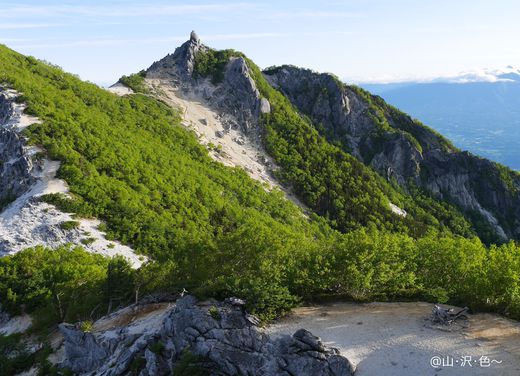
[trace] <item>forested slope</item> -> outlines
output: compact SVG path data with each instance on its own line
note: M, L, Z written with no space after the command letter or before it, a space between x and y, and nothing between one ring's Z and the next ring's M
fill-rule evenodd
M57 196L46 197L47 201L81 216L95 216L105 221L108 234L150 257L150 262L136 272L117 262L117 268L96 258L82 257L86 268L91 263L96 272L78 276L74 271L77 258L55 255L49 250L30 251L0 260L0 298L8 311L17 312L24 301L28 312L49 311L47 323L96 316L110 305L115 295L121 298L116 304L126 304L138 293L178 291L184 288L202 296L238 295L247 299L250 310L271 319L301 300L326 295L364 300L369 299L420 298L464 303L474 308L495 310L518 318L520 313L520 248L513 243L487 248L468 229L459 215L443 203L427 200L425 205L400 192L312 130L309 121L299 116L284 97L268 85L253 68L260 92L271 101L272 113L265 119L267 147L284 168L280 173L317 213L308 218L279 191L269 192L240 169L231 169L213 161L191 132L179 126L179 115L166 105L146 95L140 94L118 97L47 64L0 46L0 83L20 92L29 112L43 120L25 131L31 142L42 146L52 158L63 162L58 175L69 183L73 199ZM385 208L389 198L411 210L410 218L420 220L421 228L401 220ZM106 286L109 292L83 296L73 288L78 285ZM435 210L444 210L446 219L441 221L426 210L430 205ZM49 273L35 273L34 257L39 265L48 265ZM57 258L64 273L52 273ZM385 193L372 197L367 193L377 191ZM64 302L75 308L67 312Z

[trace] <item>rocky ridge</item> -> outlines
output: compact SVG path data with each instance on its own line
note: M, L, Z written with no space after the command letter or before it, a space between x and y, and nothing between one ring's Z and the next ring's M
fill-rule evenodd
M24 139L21 137L17 128L18 123L12 119L20 115L21 108L13 103L15 93L7 91L0 90L0 188L0 203L6 204L10 201L26 192L35 181L32 171L39 167L37 159L35 161L37 165L33 165L33 159L30 155L30 151L26 148Z
M324 127L326 137L341 141L345 150L375 170L386 179L396 182L407 191L411 184L425 189L438 199L456 204L477 225L491 229L493 241L520 238L520 175L512 176L511 181L503 179L504 172L492 162L458 150L438 134L384 103L382 99L343 84L333 76L291 66L283 66L265 70L263 75L273 87L281 91L303 115L309 116L315 125ZM209 50L193 32L191 37L172 54L152 64L146 72L147 81L154 89L157 96L169 102L173 94L183 100L200 104L217 114L215 122L204 119L193 121L188 126L195 130L204 144L215 144L224 150L209 153L224 163L243 167L253 177L272 185L281 187L271 173L278 168L263 148L260 115L270 111L270 103L261 96L245 59L233 55L224 67L222 80L218 83L194 74L196 54ZM243 162L240 154L250 155L250 149L234 153L229 146L231 140L236 143L247 143L255 156ZM391 203L391 209L396 215L405 216L407 212ZM208 134L208 124L218 123L213 134Z
M493 162L456 149L443 138L428 128L416 123L413 119L385 104L381 98L361 93L359 89L347 86L330 74L322 74L292 66L283 66L265 70L264 75L271 84L285 95L300 112L310 117L315 124L321 124L329 138L341 141L346 151L372 167L388 180L394 180L406 190L411 182L424 188L438 198L458 205L464 212L480 216L501 240L520 237L520 175L504 171ZM380 113L374 113L370 101L378 106ZM387 126L380 124L383 116Z
M283 66L265 69L263 75L272 86L282 92L300 113L309 117L322 134L343 146L344 150L375 170L386 179L397 184L407 192L412 186L425 189L440 201L456 205L486 242L492 243L520 238L520 175L490 161L456 149L450 142L429 128L387 104L380 98L353 86L347 86L331 74L319 73L292 66ZM262 130L259 119L261 114L270 112L270 102L260 94L246 60L239 53L230 53L228 62L223 66L222 80L218 82L196 75L196 54L214 51L202 43L193 31L189 40L161 60L154 62L146 71L146 81L152 90L152 94L170 104L182 108L186 116L190 102L208 110L208 117L185 120L184 125L196 132L202 142L208 146L211 156L227 165L243 167L254 178L290 193L277 180L273 172L278 168L262 146ZM390 202L390 209L395 215L406 216L406 211ZM113 86L122 95L127 93L120 83Z
M61 365L80 375L118 375L137 374L144 376L171 374L180 360L189 357L196 366L211 375L328 375L347 376L353 374L354 370L350 362L335 349L324 346L320 339L302 328L291 336L287 335L272 340L258 325L258 319L246 313L243 300L232 298L220 303L216 301L198 302L193 296L186 296L171 304L150 306L130 306L103 319L94 325L92 332L83 332L76 326L68 324L59 325L64 339L64 359Z

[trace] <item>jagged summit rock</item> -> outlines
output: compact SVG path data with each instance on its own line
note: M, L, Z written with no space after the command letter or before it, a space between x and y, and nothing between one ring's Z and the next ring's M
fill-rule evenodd
M197 54L207 52L210 48L201 43L197 35L192 31L190 39L177 48L172 55L168 55L148 68L146 77L152 79L160 79L165 84L180 89L191 98L204 100L206 104L223 116L231 128L239 128L255 140L259 139L258 121L261 113L268 113L270 109L269 101L261 96L246 61L243 57L231 57L229 61L224 68L222 82L214 83L208 78L194 77L194 67Z
M147 77L154 78L163 78L167 77L171 78L175 78L181 81L190 80L193 73L195 58L196 54L200 51L205 51L209 48L202 44L196 33L193 30L190 35L190 39L182 44L181 46L175 49L174 53L168 55L162 59L152 64L147 71Z
M200 43L200 39L194 30L192 30L190 34L190 41L198 44Z

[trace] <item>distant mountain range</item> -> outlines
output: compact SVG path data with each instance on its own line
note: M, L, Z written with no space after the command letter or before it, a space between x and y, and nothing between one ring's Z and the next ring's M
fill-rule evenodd
M370 83L359 85L375 94L382 96L386 101L417 118L449 138L459 147L481 156L486 157L520 171L520 150L517 146L520 142L520 70L510 66L505 69L468 72L455 76L419 81L396 82L379 84Z

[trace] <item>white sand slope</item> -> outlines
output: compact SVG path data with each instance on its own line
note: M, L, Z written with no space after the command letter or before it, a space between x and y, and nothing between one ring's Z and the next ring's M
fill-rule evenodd
M43 195L53 193L68 193L67 184L62 180L55 177L61 162L44 159L41 167L34 167L31 173L38 181L26 192L9 205L0 215L0 239L1 245L9 250L6 254L13 254L29 247L40 245L55 247L69 243L80 245L88 251L101 254L107 256L122 255L135 267L139 267L146 258L135 254L131 248L114 241L109 241L105 238L105 234L98 230L99 221L92 219L74 219L71 213L64 213L58 210L53 206L36 199ZM1 126L19 131L34 123L39 123L38 119L26 115L23 111L25 106L21 104L14 104L13 116L6 123ZM61 229L61 223L72 220L79 222L78 228L70 230ZM42 150L33 146L25 146L24 151L25 155L33 156ZM18 95L14 92L9 90L9 95L12 99Z
M371 303L367 304L337 303L329 305L298 308L288 317L271 326L268 330L273 334L289 334L300 328L305 328L321 338L328 345L339 348L342 354L357 366L356 376L384 376L471 375L489 375L516 376L520 375L520 323L490 314L478 314L470 316L467 328L452 332L431 328L427 323L433 304L423 303ZM448 355L453 358L453 366L431 367L430 362L435 355L445 359ZM482 367L479 362L481 355L502 363L492 362L489 367ZM461 366L463 356L471 357L472 366Z
M174 108L180 109L183 121L182 125L195 132L201 144L208 146L213 145L209 152L212 158L227 166L239 167L245 170L251 178L261 182L267 190L278 189L284 192L287 198L302 208L306 213L307 209L290 191L279 183L272 173L277 167L274 161L259 143L252 140L239 129L230 129L224 125L222 117L215 111L211 107L201 95L190 91L183 91L171 85L167 80L147 79L146 81L156 96ZM200 87L199 92L205 92Z
M134 93L133 92L133 90L124 85L119 82L117 82L106 89L109 91L120 96L121 96Z
M196 133L203 145L213 144L217 150L211 150L210 155L216 160L228 166L238 166L247 171L249 175L255 179L267 184L269 187L280 186L270 173L264 161L274 164L270 157L259 146L253 144L239 129L230 129L226 130L217 112L211 109L202 98L190 92L184 92L172 86L167 82L155 79L147 79L148 83L152 86L162 99L173 107L181 110L183 120L182 124Z

